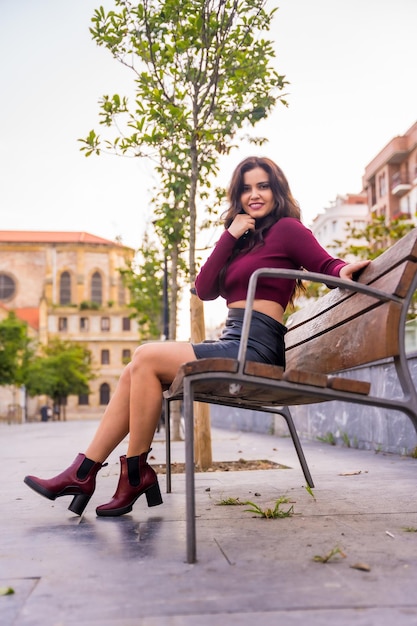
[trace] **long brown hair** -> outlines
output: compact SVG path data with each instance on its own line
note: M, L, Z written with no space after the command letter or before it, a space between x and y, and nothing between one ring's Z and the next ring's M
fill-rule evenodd
M267 216L262 221L261 231L263 232L282 217L293 217L297 219L301 219L301 213L298 204L293 197L287 180L282 170L270 159L263 157L248 157L237 166L233 174L228 190L227 196L229 203L229 208L224 217L225 229L229 227L236 215L242 211L241 198L244 188L244 174L258 167L262 169L268 174L269 182L275 201L275 205L273 211Z
M271 226L283 217L291 217L301 220L301 212L298 204L292 194L287 179L279 166L269 158L252 156L243 160L235 169L227 192L229 207L223 216L225 230L229 227L238 213L242 212L241 198L244 188L244 174L258 167L264 170L268 174L269 183L275 202L273 210L256 224L255 230L247 232L244 250L242 250L243 240L238 240L234 251L227 264L220 273L221 281L223 281L227 266L238 254L247 252L255 247L263 245L264 235ZM302 289L301 281L297 281L296 289Z

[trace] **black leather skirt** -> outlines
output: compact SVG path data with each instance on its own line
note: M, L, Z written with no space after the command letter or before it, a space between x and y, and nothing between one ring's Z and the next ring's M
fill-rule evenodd
M285 349L284 336L287 331L286 327L269 316L254 310L252 315L246 360L266 363L285 367ZM238 354L243 323L245 309L229 309L228 315L225 326L219 339L206 341L192 345L197 359L218 357L223 358L237 358Z

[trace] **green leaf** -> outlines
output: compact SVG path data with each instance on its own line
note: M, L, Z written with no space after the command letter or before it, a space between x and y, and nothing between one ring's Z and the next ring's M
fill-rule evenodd
M11 587L0 587L0 596L11 595L15 593L14 589Z

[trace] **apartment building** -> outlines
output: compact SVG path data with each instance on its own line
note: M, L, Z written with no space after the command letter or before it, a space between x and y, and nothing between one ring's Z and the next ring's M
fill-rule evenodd
M86 416L92 416L101 412L110 399L124 365L130 358L138 343L138 330L136 321L130 318L131 311L128 307L129 295L123 285L119 271L134 254L133 250L122 245L85 232L0 231L0 315L3 319L9 310L14 310L19 317L28 323L30 334L46 345L54 337L83 344L91 351L97 376L90 384L91 393L87 396L69 397L66 411L68 419ZM33 417L39 410L40 399L28 401L28 418ZM11 399L3 388L0 398L0 413L4 413Z
M388 143L373 159L366 167L363 179L363 187L367 194L369 211L376 216L384 216L388 223L399 217L405 217L415 221L417 210L417 121L404 134L393 138Z

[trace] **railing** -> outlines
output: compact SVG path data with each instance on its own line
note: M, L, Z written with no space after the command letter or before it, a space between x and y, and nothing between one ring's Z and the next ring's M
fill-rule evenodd
M397 172L391 176L391 189L394 189L396 186L406 184L410 184L408 175L404 173L401 172Z

